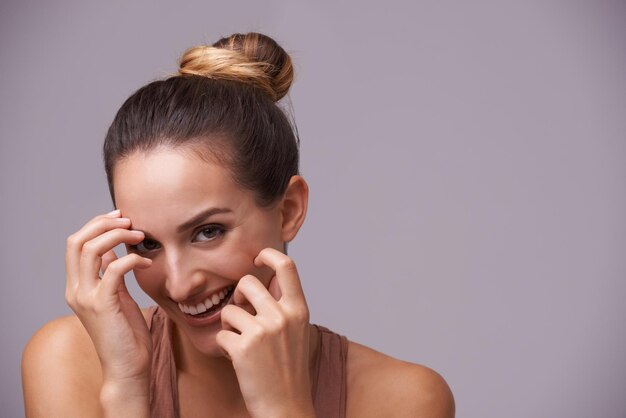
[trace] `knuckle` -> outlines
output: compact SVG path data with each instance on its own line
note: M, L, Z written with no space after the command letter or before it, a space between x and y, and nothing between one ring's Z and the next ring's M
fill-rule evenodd
M283 258L279 263L279 267L287 271L294 271L296 270L296 266L294 261L290 258L288 257Z
M267 332L265 328L259 324L255 324L255 325L250 327L247 331L248 336L249 338L248 340L250 343L254 341L254 342L258 342L263 340L266 336Z
M275 315L272 321L272 331L275 333L279 332L287 328L288 321L287 320L284 315Z
M66 289L65 296L65 300L67 304L72 308L75 303L75 299L73 293L68 289Z
M243 357L247 356L247 353L255 351L254 350L254 348L256 344L257 338L247 338L249 339L244 339L238 346L234 348L235 354L239 356Z
M75 233L69 236L66 241L66 248L69 250L77 248L79 245L79 240Z
M310 319L310 315L308 310L305 306L305 308L299 309L296 312L295 317L298 322L304 323L308 323Z
M83 254L84 253L88 255L91 255L95 253L96 253L97 246L95 242L93 241L89 241L82 245Z
M119 261L114 261L109 264L107 268L107 272L113 273L115 275L120 275L125 273L125 271L123 267Z
M294 322L299 323L308 323L310 318L309 309L305 306L295 306L290 309L290 317Z
M73 300L73 306L78 309L81 310L83 310L88 306L84 297L77 295L76 295Z

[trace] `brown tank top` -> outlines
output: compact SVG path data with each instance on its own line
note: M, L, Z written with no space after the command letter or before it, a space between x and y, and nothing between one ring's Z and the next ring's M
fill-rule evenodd
M312 391L312 396L317 417L324 418L345 418L346 400L346 365L348 345L347 338L335 333L324 327L315 325L319 331L320 339L315 367ZM151 416L161 418L179 418L179 409L177 379L177 372L172 347L172 324L168 317L158 306L150 307L149 323L153 344L152 373L150 388L150 398Z

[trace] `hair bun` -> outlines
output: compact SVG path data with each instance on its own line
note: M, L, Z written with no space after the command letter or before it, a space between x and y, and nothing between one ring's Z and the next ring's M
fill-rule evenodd
M237 81L253 85L263 90L274 101L278 101L287 94L293 80L293 68L290 56L286 52L278 43L268 36L258 33L248 33L246 34L234 34L221 39L210 46L198 46L190 48L184 52L179 62L179 75L190 74L206 76L210 78Z

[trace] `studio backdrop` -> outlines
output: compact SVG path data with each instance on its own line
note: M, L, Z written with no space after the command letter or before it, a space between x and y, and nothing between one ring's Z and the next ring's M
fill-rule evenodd
M120 104L138 87L176 71L176 61L185 48L237 32L259 31L274 37L292 56L297 74L290 99L301 142L302 174L310 184L310 207L305 225L288 250L299 267L313 321L392 356L429 366L444 376L455 395L458 418L626 417L626 331L626 219L626 2L603 0L575 1L317 1L219 2L196 1L3 1L0 5L0 263L1 267L0 416L23 416L20 370L21 352L29 337L48 320L71 313L64 300L66 238L94 216L112 209L100 154L104 135ZM141 306L151 305L129 274L127 282Z

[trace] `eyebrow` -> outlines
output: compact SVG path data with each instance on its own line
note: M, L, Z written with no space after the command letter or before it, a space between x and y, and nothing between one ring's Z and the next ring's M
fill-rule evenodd
M187 221L180 225L176 228L176 232L180 233L193 227L201 223L208 218L214 215L224 213L228 213L233 211L227 208L219 208L213 207L204 210L197 214Z

